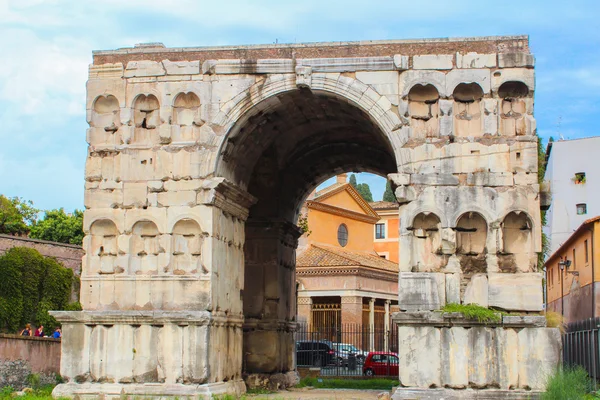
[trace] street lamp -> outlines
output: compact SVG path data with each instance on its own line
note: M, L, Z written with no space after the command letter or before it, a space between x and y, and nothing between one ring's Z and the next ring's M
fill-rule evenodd
M565 317L564 316L564 288L563 284L564 278L564 271L566 267L568 269L571 265L571 261L567 259L563 259L561 255L559 263L558 264L561 271L561 316Z

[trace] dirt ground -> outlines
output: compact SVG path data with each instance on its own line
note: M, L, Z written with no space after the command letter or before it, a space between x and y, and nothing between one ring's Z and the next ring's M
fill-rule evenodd
M257 395L255 399L291 399L314 400L336 400L340 399L349 400L373 400L378 399L378 395L382 393L390 393L383 390L361 390L339 389L308 389L294 389L287 391L283 391L266 395Z

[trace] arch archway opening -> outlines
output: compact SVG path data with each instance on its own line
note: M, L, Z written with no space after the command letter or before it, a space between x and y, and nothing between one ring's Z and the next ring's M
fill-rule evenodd
M384 132L369 114L348 100L329 93L299 89L270 97L248 110L230 130L221 150L220 158L217 163L217 175L225 178L246 190L258 200L251 208L245 226L245 242L243 267L244 281L241 299L244 317L243 368L245 373L279 373L294 370L295 349L293 332L296 321L296 281L295 272L296 248L302 231L296 224L303 202L318 185L329 177L347 172L369 172L384 176L398 171L392 146Z

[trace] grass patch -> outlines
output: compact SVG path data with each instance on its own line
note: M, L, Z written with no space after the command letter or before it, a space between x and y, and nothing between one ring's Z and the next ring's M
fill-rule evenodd
M558 369L549 379L547 384L546 391L541 397L541 400L558 400L577 399L594 398L594 396L589 395L592 387L592 383L587 373L583 368L578 366L574 368L568 368Z
M296 387L305 387L310 386L316 388L339 389L351 389L366 390L370 389L377 390L390 390L394 387L400 385L398 380L378 378L374 379L346 379L324 378L320 378L304 377Z
M263 388L255 388L253 389L248 389L246 393L246 394L251 395L270 394L274 393L276 392Z
M25 394L17 397L13 397L15 390L11 387L7 387L0 389L0 400L10 400L14 399L25 400L54 400L51 394L53 389L55 385L42 385L33 390L29 391Z
M453 303L448 303L440 310L445 313L452 313L457 312L463 314L465 318L470 319L475 319L481 323L496 323L501 321L502 317L501 313L475 304L466 304L468 305Z

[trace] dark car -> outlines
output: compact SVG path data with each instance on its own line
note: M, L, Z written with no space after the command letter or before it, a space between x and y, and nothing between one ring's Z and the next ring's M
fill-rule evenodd
M392 376L399 377L399 366L398 368L399 360L397 354L389 352L370 352L367 357L363 365L363 374L367 376Z
M307 366L324 367L334 363L335 359L335 352L329 344L323 341L298 341L296 344L296 361L298 366Z

